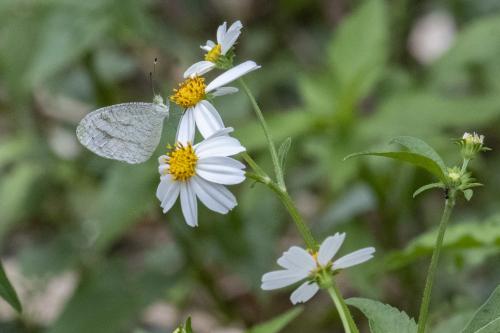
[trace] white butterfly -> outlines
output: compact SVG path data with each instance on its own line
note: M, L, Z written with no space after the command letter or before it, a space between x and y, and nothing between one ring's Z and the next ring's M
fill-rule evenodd
M161 137L164 119L169 117L169 105L163 103L161 96L156 95L152 103L139 102L118 104L98 109L88 114L82 119L77 128L76 133L80 143L99 156L132 164L142 163L149 159L158 145Z

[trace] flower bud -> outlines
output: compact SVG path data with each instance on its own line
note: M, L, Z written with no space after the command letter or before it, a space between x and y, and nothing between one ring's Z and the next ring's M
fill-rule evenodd
M476 133L471 133L465 132L462 139L458 140L458 144L460 145L461 149L461 153L463 158L468 160L473 159L478 152L482 151L491 150L488 148L483 146L484 142L484 135L480 135Z
M449 180L449 183L455 186L457 186L461 184L461 179L462 175L460 170L458 167L454 167L452 168L448 168L448 171L447 176Z

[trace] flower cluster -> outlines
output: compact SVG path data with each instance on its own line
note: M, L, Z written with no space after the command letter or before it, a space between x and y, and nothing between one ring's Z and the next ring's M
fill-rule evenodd
M218 213L225 214L237 205L235 197L224 185L240 184L245 179L244 164L230 157L246 150L238 140L230 136L233 128L226 128L223 121L216 108L211 102L215 97L238 92L238 89L227 85L248 73L261 67L253 61L247 61L233 67L234 46L241 32L242 24L238 20L228 28L225 21L217 30L217 43L210 40L200 48L206 51L205 59L190 66L184 73L185 80L179 84L170 97L171 101L184 110L178 126L175 144L168 147L169 151L159 158L160 182L156 194L164 213L170 210L179 196L183 215L187 224L193 227L198 225L197 198L209 209ZM215 68L227 70L207 84L203 75ZM196 127L203 138L201 142L195 144Z

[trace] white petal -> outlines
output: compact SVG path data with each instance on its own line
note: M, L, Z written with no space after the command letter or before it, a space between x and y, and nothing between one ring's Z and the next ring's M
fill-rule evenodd
M180 190L181 206L183 214L187 224L192 227L198 226L197 215L197 206L196 195L191 185L190 181L185 181L180 184Z
M221 130L225 128L222 120L218 112L212 104L206 100L202 100L195 106L194 113L194 118L199 131L204 138L206 138Z
M367 247L369 248L364 248L353 252L340 258L333 263L332 268L333 270L347 268L367 261L373 257L373 253L375 252L375 248L371 247Z
M233 132L235 130L231 127L227 127L227 128L222 129L216 132L212 135L209 137L204 140L206 140L219 136L226 136Z
M296 272L288 270L280 270L278 271L274 271L267 273L262 276L262 281L261 288L264 290L270 290L282 288L293 284L306 278L308 275L301 272Z
M319 285L317 284L318 283L306 281L308 282L305 282L292 293L290 299L291 301L294 305L298 303L304 303L311 299L319 290Z
M337 252L341 246L345 238L345 233L340 234L336 232L336 234L325 239L321 245L318 254L318 261L322 266L326 266L328 263L334 256Z
M240 64L228 70L214 79L206 88L205 90L207 93L220 87L224 86L229 83L233 81L250 72L260 68L261 66L257 65L254 61L247 61Z
M245 180L245 174L243 170L245 165L229 157L206 157L208 158L199 159L196 166L196 174L209 181L225 185L239 184Z
M184 78L203 75L204 74L215 68L215 64L209 61L200 61L190 66L184 73Z
M170 165L168 163L164 164L163 163L159 165L158 169L160 176L164 176L167 175L168 171L170 167Z
M227 23L225 22L219 26L217 30L217 41L220 45L220 43L226 33L226 29Z
M207 40L206 44L199 47L202 49L208 52L212 50L211 49L215 46L216 46L216 43L215 43L211 40Z
M242 29L243 27L243 26L240 20L236 21L232 24L231 25L227 31L228 32L234 31L238 31Z
M216 135L209 138L201 142L194 146L195 153L198 158L204 158L214 156L229 156L237 154L246 150L237 139L234 138L227 135Z
M241 33L241 31L237 30L233 31L228 31L224 37L221 43L221 54L224 55L232 48L239 37Z
M166 175L168 176L163 177L157 189L156 196L160 200L163 211L165 213L170 210L179 195L180 188L179 183L171 179L170 175Z
M237 204L236 199L232 193L222 185L209 182L205 180L198 176L194 176L191 183L194 190L196 194L200 200L205 206L211 210L222 214L226 214L230 210L234 208Z
M236 93L240 90L239 89L235 87L222 87L218 88L210 94L215 97Z
M316 268L316 263L314 259L311 254L307 251L297 246L291 246L277 261L278 265L284 268L292 270L303 271L307 272L307 273Z
M193 143L195 136L195 127L194 108L189 108L185 110L185 111L180 120L176 136L176 141L183 144L187 144L188 142Z

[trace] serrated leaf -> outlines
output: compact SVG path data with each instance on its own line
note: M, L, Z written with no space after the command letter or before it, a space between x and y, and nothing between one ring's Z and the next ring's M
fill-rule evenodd
M346 303L359 309L369 320L370 328L372 333L413 333L417 332L417 325L414 320L408 316L405 312L386 304L373 300L362 298L351 298L346 300Z
M496 247L500 247L500 215L494 215L484 222L472 221L465 223L452 224L447 229L443 243L443 250L472 249ZM419 236L410 242L404 250L394 252L387 257L386 265L391 269L399 268L408 264L422 257L431 255L434 248L437 232L437 228Z
M439 188L443 189L445 188L443 184L444 183L438 182L440 183L433 183L425 185L416 190L413 194L413 198L414 198L418 195L427 190L435 188Z
M280 165L283 171L285 168L285 167L287 155L291 146L291 137L287 137L282 143L279 148L278 155Z
M9 280L7 276L3 267L2 263L0 261L0 296L8 303L18 312L21 313L22 311L22 307L18 297L15 290Z
M498 286L493 292L483 305L480 307L471 320L463 330L461 333L496 333L500 332L500 286Z
M246 333L278 333L284 328L292 321L303 311L303 307L295 307L287 312L276 317L262 324L260 324L246 331Z

